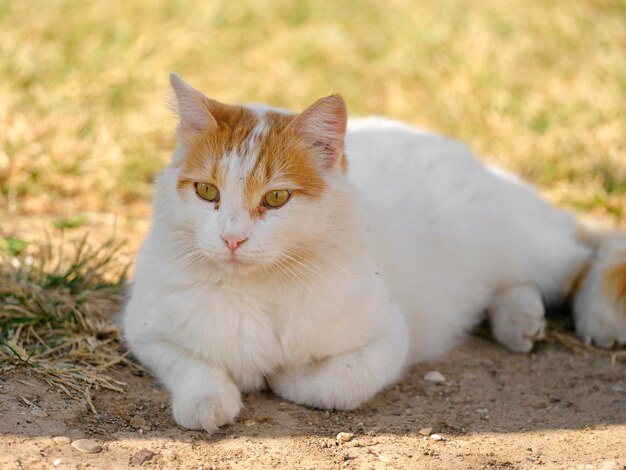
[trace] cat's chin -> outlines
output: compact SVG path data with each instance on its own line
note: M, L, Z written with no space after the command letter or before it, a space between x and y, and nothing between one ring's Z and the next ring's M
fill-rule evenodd
M262 269L262 266L256 263L246 261L236 258L230 258L219 262L219 267L223 270L229 273L234 274L250 274Z

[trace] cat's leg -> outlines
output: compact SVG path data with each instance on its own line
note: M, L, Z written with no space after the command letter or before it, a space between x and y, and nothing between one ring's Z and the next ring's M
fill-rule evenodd
M598 244L597 251L574 299L574 313L577 335L588 343L592 342L598 346L608 348L618 345L626 344L626 234L619 234L615 233L608 236Z
M302 366L282 370L268 378L269 387L278 395L293 402L318 408L348 410L354 409L366 402L382 389L399 378L404 368L406 360L408 341L405 334L400 333L396 335L387 335L356 350L327 358L321 361Z
M488 311L488 315L494 337L502 344L513 352L527 353L531 350L535 341L543 338L545 331L545 309L541 293L536 286L529 284L520 284L499 290L494 297Z
M150 343L144 342L139 344L133 344L134 351L143 364L147 365L167 387L172 395L173 417L178 424L186 428L199 430L203 429L210 432L215 431L218 427L232 422L239 413L242 407L240 391L225 370L211 366L188 356L176 346L163 342Z

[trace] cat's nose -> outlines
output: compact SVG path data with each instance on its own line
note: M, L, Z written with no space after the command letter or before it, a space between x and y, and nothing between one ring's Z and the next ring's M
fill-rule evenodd
M244 242L249 239L245 235L231 234L222 235L222 238L232 253L234 253Z

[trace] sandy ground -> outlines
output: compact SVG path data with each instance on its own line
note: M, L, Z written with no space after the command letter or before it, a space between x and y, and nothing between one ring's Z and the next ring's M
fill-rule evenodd
M128 393L95 392L94 403L99 413L95 417L84 402L72 400L24 373L12 373L0 379L0 468L128 468L138 452L145 448L155 454L140 466L155 468L229 469L290 468L328 469L333 468L365 469L404 468L445 469L626 469L626 367L623 362L614 364L605 356L575 354L556 345L542 344L536 354L514 355L485 339L473 338L440 362L422 364L410 371L402 381L379 395L362 409L354 412L324 412L287 403L269 393L245 397L246 408L234 424L213 435L181 429L171 420L167 393L150 376L135 376L122 368L115 371L116 377L128 383ZM102 452L83 455L55 436L93 439L102 445ZM439 370L447 380L435 384L424 379L426 371ZM335 437L341 431L355 434L349 442L338 443ZM442 436L442 441L425 434L425 427Z

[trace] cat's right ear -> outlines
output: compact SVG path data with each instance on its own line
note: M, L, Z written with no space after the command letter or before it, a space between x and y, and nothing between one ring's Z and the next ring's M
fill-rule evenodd
M174 93L174 99L169 103L170 107L180 118L180 122L177 131L179 139L185 140L197 134L217 127L217 123L210 111L211 100L195 89L183 80L175 73L170 73L169 78L170 84Z
M293 119L285 129L287 131L293 131L307 141L316 152L325 168L330 168L340 161L344 150L344 143L347 126L347 110L346 103L340 95L331 95L317 101Z

